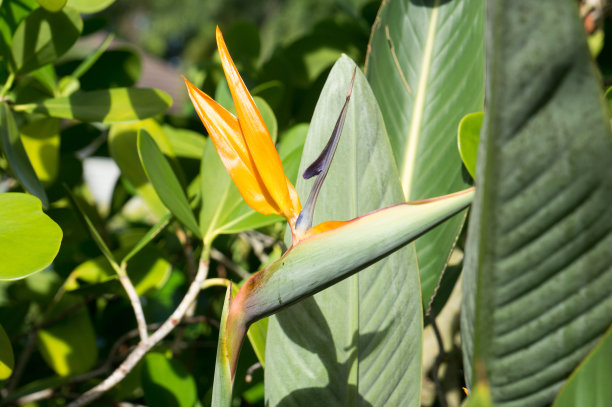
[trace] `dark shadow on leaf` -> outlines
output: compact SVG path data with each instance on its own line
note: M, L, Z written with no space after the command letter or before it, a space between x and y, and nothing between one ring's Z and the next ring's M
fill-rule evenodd
M418 6L431 8L436 7L443 5L452 1L458 1L456 0L410 0L414 5Z
M73 117L79 120L92 122L101 121L111 111L111 96L109 90L103 91L95 91L95 98L91 93L89 101L86 93L81 92L77 92L69 96L70 107Z
M324 388L306 388L294 391L281 400L277 405L279 407L312 406L325 406L329 407L336 406L347 406L345 399L330 398L330 394L332 394L333 389L331 385L329 385ZM373 407L371 403L367 402L361 395L357 394L357 400L350 405L365 407ZM355 386L350 385L348 388L347 393L353 394L357 393Z
M74 43L78 39L80 32L67 15L62 12L54 13L47 11L43 8L39 8L30 14L25 21L25 30L22 53L23 57L22 61L14 61L17 63L21 63L18 70L22 73L30 71L54 61L60 56L64 54ZM51 31L46 42L42 47L40 43L40 28L46 26Z
M151 89L127 88L127 94L132 108L135 114L138 119L145 119L164 112L169 108L172 102L169 103L161 97L158 93Z
M350 345L344 350L350 352L348 357L344 362L340 361L334 347L331 329L328 324L315 299L311 296L291 306L291 312L279 312L276 316L282 330L293 343L317 355L328 372L329 383L324 387L299 389L289 394L279 402L278 406L326 405L326 406L354 404L349 395L355 395L356 399L354 403L359 406L372 406L359 393L360 389L347 384L354 364L358 358L363 359L379 346L390 328L392 322L382 330L364 334L355 333ZM323 358L317 351L323 348L327 349L331 352ZM318 327L313 330L307 330L304 326L304 320L308 320L310 325ZM304 318L296 319L294 315L300 315ZM341 388L341 394L337 393Z

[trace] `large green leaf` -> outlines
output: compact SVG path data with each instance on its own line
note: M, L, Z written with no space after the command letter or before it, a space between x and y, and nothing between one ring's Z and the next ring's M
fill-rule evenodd
M42 212L41 203L36 197L21 193L0 193L0 200L0 256L2 263L0 270L0 280L21 278L33 273L44 269L51 264L58 252L62 238L62 231L58 225Z
M28 157L18 131L13 113L7 103L3 102L0 105L0 139L4 153L15 175L26 190L40 199L44 208L48 207L48 199L45 191Z
M171 166L164 156L162 152L153 139L144 129L141 129L138 135L138 146L139 156L144 169L148 177L163 203L174 215L180 221L199 237L201 236L199 227L183 189Z
M383 2L373 27L366 67L367 76L381 109L393 150L406 200L423 199L442 195L466 188L467 184L461 170L461 160L457 151L456 136L459 122L466 113L482 110L484 90L483 16L485 2L468 0L443 1L439 0L391 0ZM416 253L420 274L423 305L427 309L464 219L464 215L460 214L416 241Z
M127 122L146 119L165 112L172 103L171 97L161 90L148 88L114 88L110 89L85 92L77 92L67 97L61 97L44 100L34 106L34 111L46 114L52 117L81 120L81 121L110 123Z
M612 185L612 137L599 79L591 60L583 28L573 1L499 0L488 4L487 36L487 101L476 170L477 189L469 227L464 274L462 317L462 338L467 384L471 384L473 365L479 360L484 364L496 406L533 406L548 405L572 371L612 323Z
M315 296L303 301L271 318L269 324L265 374L267 402L271 405L302 405L306 403L348 405L419 405L421 374L421 351L422 317L419 293L418 271L415 265L414 245L409 246ZM315 212L315 224L327 220L347 220L384 206L404 201L380 111L364 76L358 71L342 135L329 173L321 191ZM300 166L301 172L317 157L327 142L343 104L355 64L345 55L334 65L319 99L310 127ZM308 193L313 181L297 181L297 190L303 198Z
M78 296L67 293L55 307L47 319L58 319L53 324L37 331L39 352L47 363L59 376L66 376L76 374L82 374L90 370L97 361L98 351L95 334L87 308L83 305L78 307L76 311L69 313L61 318L56 318L81 303L82 299Z
M612 387L609 385L612 381L612 365L610 362L612 359L612 329L609 329L605 336L581 364L573 373L555 400L553 407L568 407L579 406L602 407L608 406L612 397Z
M58 12L51 12L42 7L35 10L21 22L14 34L11 46L15 72L25 73L52 62L69 50L79 37L83 27L83 22L77 10L71 7L66 7Z

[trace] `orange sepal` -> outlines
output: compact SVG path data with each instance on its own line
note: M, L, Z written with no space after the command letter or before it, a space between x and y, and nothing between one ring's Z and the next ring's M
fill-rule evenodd
M351 221L327 221L319 224L307 230L303 235L295 234L293 236L293 246L297 245L300 242L316 234L336 229L345 225Z
M253 164L253 160L242 135L239 123L235 116L229 112L207 95L192 84L184 77L189 95L197 113L204 125L225 167L246 203L255 210L264 214L275 214L282 215L274 200L266 190Z
M293 224L301 209L298 196L293 186L286 178L280 158L263 120L247 88L239 74L229 54L221 32L217 26L216 34L218 50L225 74L232 96L236 110L238 119L244 140L253 160L253 164L265 187L280 210L282 215Z

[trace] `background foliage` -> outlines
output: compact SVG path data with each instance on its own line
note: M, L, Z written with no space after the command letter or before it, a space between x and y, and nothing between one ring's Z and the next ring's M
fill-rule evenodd
M63 406L107 377L139 343L137 323L120 275L128 275L152 331L175 311L196 274L203 241L210 246L210 278L178 327L152 349L120 383L103 396L101 403L112 405L125 401L153 406L210 405L221 314L227 283L240 286L251 274L280 258L286 246L285 226L279 217L258 214L245 205L187 100L181 73L231 111L234 107L214 44L214 25L222 27L228 47L278 147L286 174L305 200L309 184L297 177L324 145L340 109L354 61L366 73L358 78L342 141L317 208L318 220L349 219L389 204L451 193L476 183L478 193L472 213L463 283L456 284L463 269L465 211L394 255L327 290L251 327L241 355L233 391L234 405L300 405L317 401L348 405L461 405L464 384L473 392L468 405L592 405L608 399L609 386L599 385L600 393L588 399L594 383L605 383L612 373L601 360L610 354L609 210L610 92L602 96L612 71L612 53L604 11L589 27L590 10L578 17L575 3L488 1L449 0L421 1L318 0L314 1L175 1L4 0L0 1L0 257L0 349L0 405ZM585 28L599 72L593 68L583 32ZM462 339L458 339L460 303L462 310Z

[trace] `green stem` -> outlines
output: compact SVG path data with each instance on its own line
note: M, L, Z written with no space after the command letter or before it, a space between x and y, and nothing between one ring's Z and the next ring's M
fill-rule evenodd
M23 104L13 105L12 108L13 111L30 111L34 109L39 105L35 103L30 103L28 104Z
M1 91L0 92L0 99L3 99L5 95L12 86L14 81L15 77L14 73L10 73Z
M205 280L203 284L201 286L201 290L204 290L211 287L215 286L220 287L229 287L230 283L230 280L223 278L211 278L206 280Z

